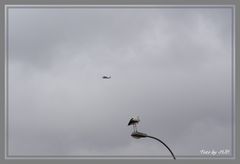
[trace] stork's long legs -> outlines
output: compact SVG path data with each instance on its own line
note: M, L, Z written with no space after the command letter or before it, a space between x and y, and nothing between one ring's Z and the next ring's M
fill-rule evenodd
M136 124L133 124L133 131L136 132L137 132L137 128Z

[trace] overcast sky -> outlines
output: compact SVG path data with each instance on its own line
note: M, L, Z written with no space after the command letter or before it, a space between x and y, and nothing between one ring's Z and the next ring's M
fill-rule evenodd
M158 142L147 138L137 140L131 137L132 127L126 126L132 116L139 116L141 120L137 130L162 139L170 147L176 156L183 155L187 156L194 155L200 156L200 150L214 150L231 149L232 128L232 93L231 89L232 49L232 17L230 8L115 8L10 8L8 13L9 51L9 87L9 123L9 155L121 155L125 156L142 155L170 155L166 148ZM112 79L106 80L102 79L102 75L111 75Z

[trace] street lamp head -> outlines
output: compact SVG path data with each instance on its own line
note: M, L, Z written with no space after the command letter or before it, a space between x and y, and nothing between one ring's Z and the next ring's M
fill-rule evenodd
M137 139L144 138L148 136L147 134L136 131L135 131L130 135L134 138Z

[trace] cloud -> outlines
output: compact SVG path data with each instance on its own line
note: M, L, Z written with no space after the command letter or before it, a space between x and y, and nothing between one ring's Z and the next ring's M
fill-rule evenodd
M168 153L164 148L146 139L136 141L130 137L132 129L126 125L132 115L139 115L141 120L139 130L163 139L173 150L176 155L200 155L199 152L203 147L219 149L231 148L231 57L231 13L229 9L70 9L10 9L9 16L9 147L10 155L151 155ZM100 77L106 74L113 76L110 80L104 80Z

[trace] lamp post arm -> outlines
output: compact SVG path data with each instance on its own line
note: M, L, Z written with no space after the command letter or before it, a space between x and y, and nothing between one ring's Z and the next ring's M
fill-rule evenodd
M147 135L146 137L148 137L156 140L162 143L170 152L174 160L176 160L175 156L171 150L164 142L157 138L152 136Z

